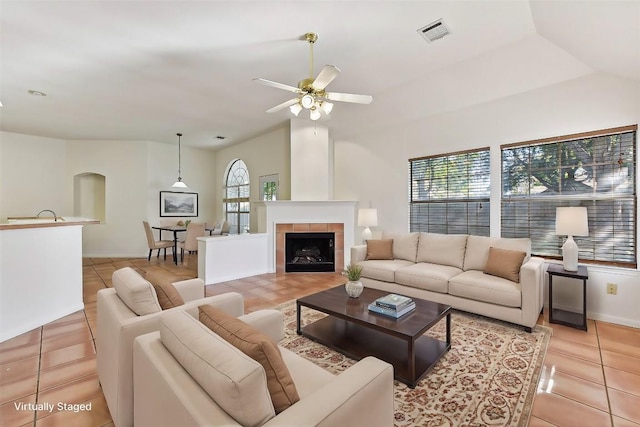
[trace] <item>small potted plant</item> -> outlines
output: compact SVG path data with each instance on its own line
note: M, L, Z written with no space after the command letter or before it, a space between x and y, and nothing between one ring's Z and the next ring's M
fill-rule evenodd
M355 264L347 265L343 274L347 277L348 281L345 285L345 289L347 293L350 297L355 298L359 297L363 291L363 286L360 280L361 275L362 271L362 266Z

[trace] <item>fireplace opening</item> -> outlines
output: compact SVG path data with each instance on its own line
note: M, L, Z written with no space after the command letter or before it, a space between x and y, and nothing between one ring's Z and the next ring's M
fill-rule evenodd
M285 272L335 272L335 233L327 232L312 232L310 233L285 233Z

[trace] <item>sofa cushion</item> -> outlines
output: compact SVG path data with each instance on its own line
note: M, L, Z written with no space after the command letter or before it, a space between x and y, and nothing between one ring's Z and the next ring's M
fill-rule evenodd
M398 269L412 265L414 265L414 262L403 260L366 260L356 263L363 268L362 270L361 277L369 278L386 282L395 282L395 273Z
M466 250L464 260L464 270L477 270L484 271L489 254L490 247L509 250L524 251L526 255L523 263L527 262L531 255L531 240L528 238L497 238L482 236L469 235L467 241Z
M184 301L182 297L173 284L175 280L167 278L167 277L159 273L152 272L146 274L146 278L152 285L156 293L157 298L162 310L183 305Z
M393 239L386 239L382 240L366 240L367 251L366 260L389 260L393 259Z
M527 252L502 249L491 247L486 265L483 273L503 278L518 283L520 282L520 269Z
M399 269L395 273L395 282L399 284L441 293L448 293L448 280L461 273L461 269L455 267L426 263L418 263L413 265Z
M112 284L115 289L118 296L128 308L139 316L145 315L161 311L162 310L152 285L143 277L130 267L125 267L115 271L112 275Z
M250 357L262 365L267 375L267 385L276 414L281 412L299 400L298 392L276 344L272 342L268 336L241 320L229 315L221 310L209 305L201 305L199 309L199 319L206 326Z
M462 269L463 267L467 239L467 235L453 235L430 233L420 233L417 257L416 261L450 266Z
M416 258L419 233L382 233L382 239L393 239L393 258L396 259L416 262Z
M270 398L264 369L260 364L236 348L184 311L180 310L172 310L161 315L159 328L162 343L180 364L220 407L239 423L246 426L260 426L276 415Z
M453 277L449 282L449 294L474 300L510 307L521 307L521 288L520 284L498 277L485 274L481 271L474 270L470 270Z

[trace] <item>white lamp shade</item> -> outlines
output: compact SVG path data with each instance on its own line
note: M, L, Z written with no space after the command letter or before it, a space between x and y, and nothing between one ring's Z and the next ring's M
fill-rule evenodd
M333 108L333 103L331 103L327 101L323 101L321 105L321 107L325 114L330 114Z
M302 110L303 109L299 102L290 106L290 111L297 117Z
M184 189L188 188L186 184L180 180L177 180L172 186L172 188L184 188Z
M372 226L377 226L377 209L373 208L368 209L359 209L358 216L358 225L367 227Z
M316 108L314 108L310 110L310 116L309 114L310 119L315 121L316 120L320 119L321 115L320 111Z
M589 236L587 208L585 207L558 207L556 210L556 227L555 231L556 235L579 236Z

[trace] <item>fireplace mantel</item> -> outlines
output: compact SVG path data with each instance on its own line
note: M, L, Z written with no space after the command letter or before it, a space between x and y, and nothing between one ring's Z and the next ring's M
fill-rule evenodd
M339 263L336 259L336 267L347 265L350 260L350 248L355 244L356 228L356 219L358 202L333 200L321 201L300 201L280 200L259 202L257 210L259 219L258 224L258 231L268 233L268 265L271 272L276 272L276 224L343 224L344 240L343 262Z

